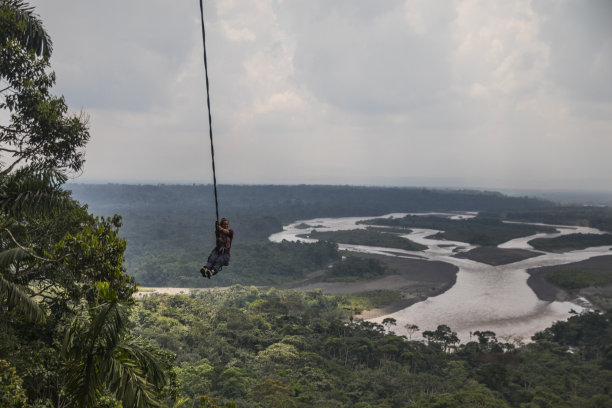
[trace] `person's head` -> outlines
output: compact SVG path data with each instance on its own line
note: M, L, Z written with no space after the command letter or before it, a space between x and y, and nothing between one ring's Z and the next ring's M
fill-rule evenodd
M226 218L221 218L219 222L219 224L222 228L227 229L229 226L229 220Z

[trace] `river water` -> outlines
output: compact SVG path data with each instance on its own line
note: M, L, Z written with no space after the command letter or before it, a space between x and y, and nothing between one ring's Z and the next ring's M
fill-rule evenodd
M596 247L562 253L551 253L539 251L542 255L506 265L493 266L466 259L453 257L458 252L465 252L475 247L470 244L427 238L439 231L427 229L412 229L411 233L403 236L428 247L425 251L407 251L398 249L339 244L339 248L353 251L446 262L459 267L456 284L447 291L401 310L372 320L379 323L387 317L396 319L398 325L392 329L398 334L407 334L404 325L416 324L421 330L435 330L438 325L447 324L465 342L471 338L471 333L478 330L490 330L495 332L500 339L528 341L534 333L548 327L555 321L568 319L571 309L579 313L590 306L584 299L577 299L573 302L541 301L527 284L527 269L542 266L558 265L585 260L595 256L610 254L612 246ZM291 241L315 242L316 240L296 237L312 230L323 231L362 229L367 227L356 222L373 217L346 217L342 218L321 218L298 221L285 227L283 231L268 237L272 242ZM603 233L597 229L582 227L555 226L557 233L540 234L514 239L498 246L502 248L534 249L526 242L537 237L551 237L574 233ZM448 215L457 218L473 217L474 213ZM381 217L404 217L406 213L393 213ZM309 228L299 228L300 224L308 224Z

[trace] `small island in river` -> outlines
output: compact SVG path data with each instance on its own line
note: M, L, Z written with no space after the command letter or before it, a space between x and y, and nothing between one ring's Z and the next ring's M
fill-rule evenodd
M565 301L583 297L587 299L596 307L602 310L612 309L612 254L588 259L583 261L566 264L528 269L529 276L527 283L540 299L550 301Z

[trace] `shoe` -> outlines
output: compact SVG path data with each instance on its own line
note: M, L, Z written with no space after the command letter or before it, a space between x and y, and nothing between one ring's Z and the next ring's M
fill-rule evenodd
M210 279L212 275L210 270L209 269L205 269L205 273L207 278Z
M205 267L202 267L200 270L201 275L204 277L206 277L206 271Z

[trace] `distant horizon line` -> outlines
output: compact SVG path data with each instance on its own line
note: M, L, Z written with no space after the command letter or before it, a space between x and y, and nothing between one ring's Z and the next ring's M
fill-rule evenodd
M491 192L513 195L533 195L537 194L545 196L549 195L578 194L594 195L601 199L604 198L612 203L612 190L591 190L571 188L559 189L561 188L550 188L548 189L536 188L479 187L438 186L428 185L400 185L352 184L291 183L216 183L220 186L284 186L288 187L301 186L340 187L371 188L394 188L417 189L440 190L472 191ZM70 180L65 184L82 185L114 185L137 186L212 186L214 183L192 182L181 182L175 181L171 182L153 181L125 182L127 181L80 181Z
M577 188L551 188L545 189L541 188L493 187L444 186L426 185L404 185L382 184L360 184L338 183L333 184L317 183L279 183L265 182L259 183L237 182L223 182L216 185L239 186L314 186L337 187L385 188L429 189L434 190L468 190L494 192L510 192L517 193L524 192L556 193L573 194L571 193L585 194L612 195L612 190L579 189ZM211 182L206 183L202 182L182 182L174 181L170 182L158 181L112 181L70 180L65 184L96 185L116 185L139 186L213 186Z

